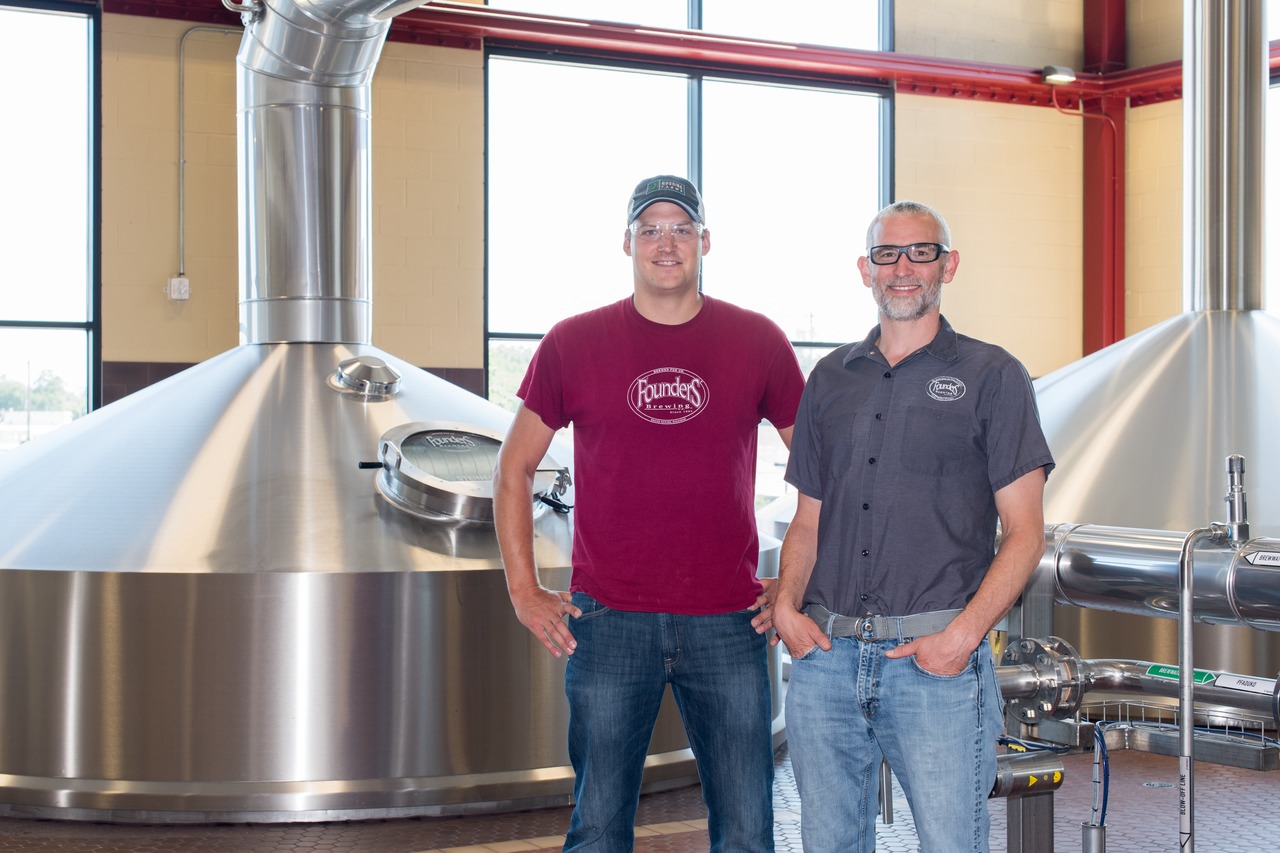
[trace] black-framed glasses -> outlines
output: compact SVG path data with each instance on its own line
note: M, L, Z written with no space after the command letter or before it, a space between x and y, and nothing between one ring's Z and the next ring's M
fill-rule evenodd
M936 261L942 253L951 251L948 246L934 242L923 242L903 246L893 245L882 245L871 247L868 251L867 257L873 264L882 265L888 265L896 263L903 254L913 263L930 263Z

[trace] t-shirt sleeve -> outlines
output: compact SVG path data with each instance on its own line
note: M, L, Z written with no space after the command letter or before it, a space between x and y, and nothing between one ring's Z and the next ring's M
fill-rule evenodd
M761 417L768 420L776 429L784 429L795 424L797 410L805 383L794 349L780 328L770 322L769 327L774 340L773 354L767 367L767 383L761 405Z
M517 392L525 407L532 411L553 431L568 426L569 420L565 410L563 387L563 364L560 347L560 334L557 327L552 328L544 337L537 348Z
M1012 356L1000 372L1000 380L994 400L987 443L988 463L988 476L994 493L1037 467L1044 467L1046 478L1055 465L1040 423L1033 385L1024 367Z

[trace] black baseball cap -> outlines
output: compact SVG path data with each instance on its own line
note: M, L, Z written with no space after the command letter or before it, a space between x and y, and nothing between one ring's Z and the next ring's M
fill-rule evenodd
M704 205L698 189L692 182L680 177L671 175L659 175L642 181L636 186L628 205L628 225L632 222L650 205L663 201L676 204L682 208L698 223L704 223Z

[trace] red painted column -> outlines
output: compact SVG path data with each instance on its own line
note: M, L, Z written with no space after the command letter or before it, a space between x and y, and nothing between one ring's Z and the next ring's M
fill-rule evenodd
M1081 107L1085 116L1083 136L1083 352L1087 355L1125 337L1125 118L1127 97L1121 93L1082 98ZM1125 0L1084 0L1084 71L1105 75L1125 68Z

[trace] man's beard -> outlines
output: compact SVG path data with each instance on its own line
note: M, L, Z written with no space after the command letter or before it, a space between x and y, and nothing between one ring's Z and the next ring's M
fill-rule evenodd
M910 321L919 319L940 305L941 285L936 281L931 283L919 276L897 277L886 284L873 288L873 294L879 310L884 317L896 321ZM892 295L891 286L905 283L918 285L921 289L908 300L900 295Z

